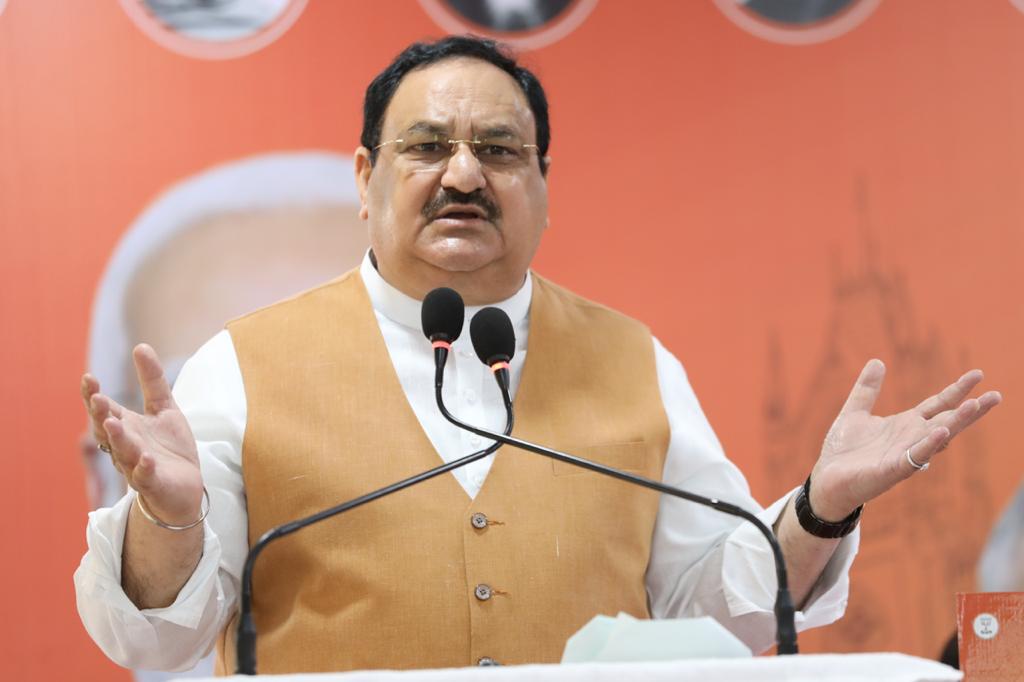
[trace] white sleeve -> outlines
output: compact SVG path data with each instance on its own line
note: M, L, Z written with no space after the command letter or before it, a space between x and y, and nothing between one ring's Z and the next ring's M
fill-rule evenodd
M90 512L86 533L88 548L74 576L78 610L85 627L98 646L115 662L126 667L162 670L188 670L212 649L218 635L236 608L239 580L248 545L246 508L241 466L241 450L246 420L246 400L240 370L229 332L223 331L205 344L184 366L173 389L175 400L186 416L197 442L204 482L210 497L210 511L204 525L205 534L202 559L172 605L165 608L138 610L121 588L121 560L124 531L134 495L131 491L114 506Z
M772 553L764 537L753 525L731 516L664 494L659 506L646 582L654 618L712 616L749 646L756 654L774 645L775 627L773 608L777 583ZM702 411L681 364L655 338L654 343L659 386L670 427L670 439L662 480L676 487L728 501L754 513L770 528L776 522L792 492L763 510L751 496L747 482L737 467L729 461ZM844 613L848 597L848 573L859 544L859 528L841 541L795 621L799 630L834 622Z

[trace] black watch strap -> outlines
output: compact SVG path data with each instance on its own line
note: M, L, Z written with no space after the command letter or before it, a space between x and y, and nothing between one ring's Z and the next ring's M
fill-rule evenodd
M856 527L863 509L863 504L847 517L838 522L828 522L817 517L811 508L809 499L810 495L810 477L808 477L803 486L797 493L795 504L795 510L800 524L803 529L814 536L829 539L841 538L849 534Z

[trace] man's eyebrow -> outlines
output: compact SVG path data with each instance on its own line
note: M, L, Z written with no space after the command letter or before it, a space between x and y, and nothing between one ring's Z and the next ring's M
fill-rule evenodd
M424 133L446 135L448 134L448 128L444 125L436 122L426 121L416 121L405 130L406 133Z
M518 130L512 126L504 125L498 125L494 126L488 127L478 132L478 137L485 138L520 138L521 136Z
M489 126L475 133L476 138L506 138L517 139L522 137L519 132L515 127L504 124L496 124L498 125ZM413 123L405 129L405 133L422 133L442 135L451 135L450 131L447 125L433 121L421 120Z

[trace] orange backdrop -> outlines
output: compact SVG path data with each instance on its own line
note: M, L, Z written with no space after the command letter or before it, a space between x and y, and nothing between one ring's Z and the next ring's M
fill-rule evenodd
M806 651L898 650L933 657L954 626L953 591L973 586L973 565L988 528L1024 472L1019 451L1024 429L1016 397L1024 390L1022 283L1024 197L1024 14L1009 0L885 0L859 27L833 40L803 47L769 42L741 29L711 2L600 2L578 28L560 41L525 54L546 85L552 104L551 226L535 264L539 271L584 294L643 319L682 361L728 453L744 468L759 499L771 500L805 477L832 415L866 357L880 355L891 369L883 409L902 409L970 366L981 366L1007 401L976 433L953 446L933 469L864 513L862 554L854 568L849 617L840 625L803 637ZM128 679L88 640L75 611L71 575L83 551L86 502L76 440L85 420L77 393L94 290L111 251L132 220L168 185L218 163L269 151L319 149L351 153L359 138L362 89L407 42L444 33L417 1L313 1L280 40L248 56L220 61L184 57L156 44L133 24L119 3L9 0L0 17L0 302L4 440L0 513L5 548L0 566L0 679Z

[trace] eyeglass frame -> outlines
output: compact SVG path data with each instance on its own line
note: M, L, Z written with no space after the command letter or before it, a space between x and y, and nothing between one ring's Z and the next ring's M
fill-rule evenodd
M448 161L454 156L456 148L459 144L465 143L469 146L474 157L479 161L479 157L477 151L477 145L483 144L486 141L473 138L467 139L447 139L443 133L432 133L438 138L434 141L439 143L443 141L450 146L450 150L447 156ZM372 152L377 152L382 148L389 145L406 142L405 138L395 138L380 143L372 148ZM519 143L520 149L534 149L540 154L539 145L532 143Z

